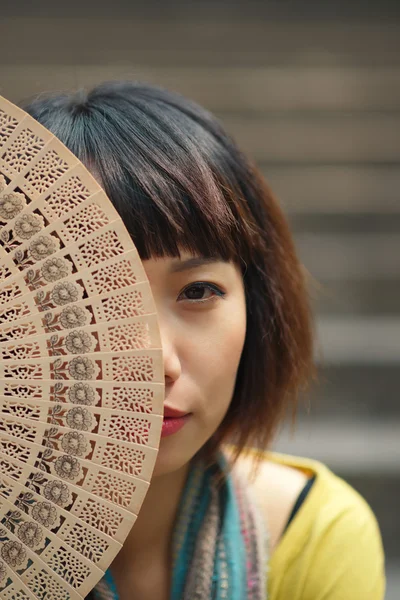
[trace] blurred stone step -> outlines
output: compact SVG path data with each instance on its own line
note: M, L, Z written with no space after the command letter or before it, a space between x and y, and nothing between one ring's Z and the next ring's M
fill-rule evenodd
M389 559L386 568L387 586L387 590L385 600L398 600L400 597L400 560Z
M313 280L309 285L313 308L320 317L328 316L332 314L347 317L374 317L378 315L384 317L395 317L400 315L400 281L395 278L383 280L373 278L362 280L326 280L322 279Z
M322 216L339 214L343 215L362 214L400 214L400 171L397 164L393 166L377 165L348 165L344 164L320 165L316 164L304 165L275 165L263 164L262 169L264 174L285 211L289 215L305 215L317 213Z
M331 234L309 233L295 234L296 245L300 257L306 269L318 280L347 280L362 281L370 279L380 280L391 279L398 279L400 271L400 238L399 234L341 233Z
M335 213L327 214L322 212L288 214L289 223L294 233L300 235L314 234L323 235L363 234L361 235L377 234L388 235L395 234L400 235L400 209L399 212L386 212L378 213L364 212Z
M382 19L386 20L391 17L397 17L399 13L395 4L389 0L381 0L379 6L360 0L354 0L350 3L336 0L335 4L318 0L307 0L307 3L299 5L298 0L287 0L283 3L279 0L270 0L266 3L261 3L257 0L202 0L189 3L185 0L171 0L167 3L161 3L157 0L149 0L145 3L133 3L128 0L121 0L116 4L112 6L105 2L95 2L88 0L83 4L77 0L70 0L68 6L49 0L42 0L35 9L29 0L19 0L18 4L12 3L6 3L4 10L4 16L15 16L22 13L31 16L47 16L68 17L74 9L79 11L80 16L91 17L95 8L97 15L117 15L123 17L135 16L158 17L163 17L169 15L180 16L184 15L194 20L200 16L207 16L213 19L226 19L228 15L242 20L250 18L258 20L261 16L301 20L326 19L334 20L346 18L360 20L360 17L371 19Z
M290 65L308 66L375 66L399 65L399 25L395 19L387 22L360 20L354 21L322 19L302 22L264 18L236 19L225 13L221 19L214 19L211 13L195 19L187 13L183 16L174 13L169 20L158 16L156 11L152 19L139 19L135 13L135 3L131 3L131 18L116 17L108 11L104 16L97 16L97 9L82 18L82 2L76 14L69 6L68 17L57 19L44 12L42 16L24 17L24 10L16 11L20 16L2 17L0 24L0 56L3 64L43 64L44 56L49 65L97 65L102 64L176 66L231 66Z
M306 399L300 400L299 405L299 417L306 422L320 421L325 419L362 420L378 421L382 419L388 421L396 419L400 425L399 378L399 368L397 364L344 364L321 366L318 370L318 381L312 385Z
M263 116L247 115L240 116L220 115L225 126L245 151L259 162L298 163L302 164L336 162L363 163L400 163L400 137L398 133L400 126L400 114L378 113L329 113L325 112L316 114L272 113Z
M275 451L302 456L306 456L323 462L336 472L346 476L374 475L378 476L390 475L400 480L400 430L398 421L394 420L361 419L341 418L318 419L310 417L302 417L298 422L293 434L289 425L284 426L272 446Z
M319 363L323 365L369 364L400 365L400 317L349 317L325 316L316 321L316 357ZM400 429L399 431L399 450L400 448Z
M249 112L264 113L268 111L371 111L398 110L400 105L400 68L392 67L377 68L363 67L315 67L311 68L287 66L279 67L186 67L164 67L113 65L50 65L46 64L24 65L5 64L2 68L1 86L7 91L9 98L16 101L24 96L48 90L79 86L88 87L101 81L113 79L132 79L150 82L176 91L192 98L212 111L245 113Z

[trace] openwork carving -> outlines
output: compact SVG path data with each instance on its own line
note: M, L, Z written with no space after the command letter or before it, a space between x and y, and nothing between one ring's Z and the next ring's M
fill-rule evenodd
M63 233L67 235L71 242L79 241L88 235L103 227L109 223L109 220L103 209L95 203L88 205L76 214L71 217L66 223Z
M47 213L49 218L60 218L78 206L81 202L90 197L91 193L77 176L73 176L64 182L46 198L46 203Z
M8 345L7 348L8 349L0 350L0 359L4 360L7 359L13 359L22 360L26 359L37 358L41 356L41 351L40 344L36 342L27 342L27 340L24 344L14 345L16 346Z
M1 266L0 264L0 280L1 282L5 280L6 278L10 277L12 273L8 267L3 265Z
M0 439L0 452L12 458L17 459L23 462L28 462L31 452L29 449L15 442L12 442L5 439Z
M27 323L12 327L5 328L0 330L0 342L5 342L10 340L21 339L25 338L32 335L38 335L39 333L38 329L35 325L31 323Z
M103 300L102 301L102 307L107 320L120 319L140 316L145 314L145 310L142 293L138 290L135 290L130 292L116 296L111 296Z
M71 600L71 595L51 574L51 570L39 569L34 566L32 566L27 573L27 586L36 597L45 600Z
M114 231L110 230L81 245L79 249L80 250L80 254L77 260L82 267L90 267L98 264L104 261L124 253L124 248L119 238L118 234Z
M115 537L121 526L124 519L120 512L92 497L86 501L78 500L76 504L76 513L79 518L101 532L111 537Z
M91 573L89 566L86 565L78 558L74 556L64 547L60 547L59 552L48 552L46 557L50 568L51 568L70 585L77 590L90 575Z
M19 479L21 476L23 469L23 467L17 463L11 462L7 460L1 459L0 460L0 467L1 471L3 474L7 474L15 479Z
M19 365L18 363L14 363L10 366L4 364L4 377L12 379L43 379L43 370L41 364L31 364L33 365L25 364Z
M114 415L109 418L108 429L109 433L114 439L118 439L144 445L148 444L148 438L150 429L150 425L146 417L134 417L118 415L119 416Z
M22 440L34 442L36 436L34 427L30 427L22 423L14 422L8 422L3 419L0 419L0 431L3 430L8 434L12 436Z
M148 356L118 356L112 358L113 376L113 381L126 381L149 382L154 380L154 369L152 357Z
M34 405L30 405L26 403L17 402L13 401L3 402L2 411L3 413L12 415L13 417L22 418L28 418L32 420L40 420L40 409Z
M124 446L118 446L117 444L109 442L104 449L102 458L103 458L102 464L108 468L117 470L133 476L138 477L141 475L145 454L143 451L137 449Z
M152 389L143 387L139 388L132 388L120 387L116 385L113 390L112 401L112 408L119 410L123 410L135 412L142 412L150 414L152 410L154 394Z
M2 600L30 600L30 598L27 593L21 590L17 590L14 586L15 585L11 584L1 591L1 594Z
M110 348L113 351L119 351L135 349L142 349L149 348L151 345L150 333L148 323L142 322L137 323L132 323L128 325L120 325L109 328L108 333Z
M125 481L110 473L106 472L99 472L92 484L92 493L97 496L123 507L128 508L136 488L135 484L132 482Z
M0 109L0 148L4 145L15 129L17 127L18 123L17 119Z
M137 276L129 260L124 259L112 265L94 271L92 275L92 279L98 294L105 292L111 292L137 283Z
M6 174L12 174L15 172L21 172L42 149L45 144L43 140L32 132L29 128L25 128L18 136L11 145L7 149L3 157L3 160L5 164L3 167Z
M59 179L68 169L68 165L54 150L50 150L44 155L32 169L25 176L26 181L30 186L32 188L39 194L45 191Z
M19 383L15 384L7 383L4 387L4 396L17 397L22 399L37 398L42 398L42 393L40 385L34 386L26 385Z
M79 523L75 523L75 524L64 537L64 541L74 549L80 552L85 557L92 561L95 564L99 562L104 554L109 549L109 545L105 543L104 539L97 535L92 531Z
M18 298L24 294L18 282L13 282L8 285L1 288L0 293L0 306L4 305Z
M7 499L12 495L14 488L14 487L9 484L4 478L0 476L0 496L1 496Z

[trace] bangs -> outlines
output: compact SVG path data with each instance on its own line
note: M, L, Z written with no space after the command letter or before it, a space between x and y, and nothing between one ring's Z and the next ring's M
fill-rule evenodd
M103 187L122 218L142 260L154 257L179 257L182 251L206 257L215 257L223 260L239 262L242 254L243 238L238 233L240 227L231 211L227 199L208 165L204 164L203 169L199 170L198 158L186 154L184 163L178 168L174 166L173 178L170 170L166 168L161 169L148 160L148 165L144 164L141 171L134 169L121 173L115 173L97 161L93 161L93 167L99 174Z
M219 137L215 119L208 119L208 113L176 95L152 89L150 100L148 87L135 86L131 96L124 87L124 93L118 94L118 86L113 85L111 94L108 87L98 87L80 103L66 96L63 117L56 121L51 117L50 129L96 176L122 218L142 259L166 256L179 257L182 250L198 255L240 262L246 253L247 226L244 219L238 216L244 212L239 205L240 194L236 178L236 165L228 165L232 158L232 149ZM34 102L30 107L31 112L46 126L46 113L36 114ZM60 97L57 98L57 111L47 111L60 114Z

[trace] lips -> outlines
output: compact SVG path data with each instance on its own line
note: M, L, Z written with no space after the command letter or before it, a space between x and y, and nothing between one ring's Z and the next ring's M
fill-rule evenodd
M181 411L175 408L169 407L165 405L164 406L164 418L179 418L184 416L188 414L187 412Z

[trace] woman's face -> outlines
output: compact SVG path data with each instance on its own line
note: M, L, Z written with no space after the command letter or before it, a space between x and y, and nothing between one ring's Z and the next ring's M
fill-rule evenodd
M163 348L165 379L165 405L190 414L181 430L162 437L155 469L154 476L166 474L184 466L215 432L226 414L233 394L238 366L243 348L246 330L246 304L241 272L233 263L223 262L216 259L211 261L188 253L182 253L180 258L164 258L150 259L143 262L151 287L158 314Z

